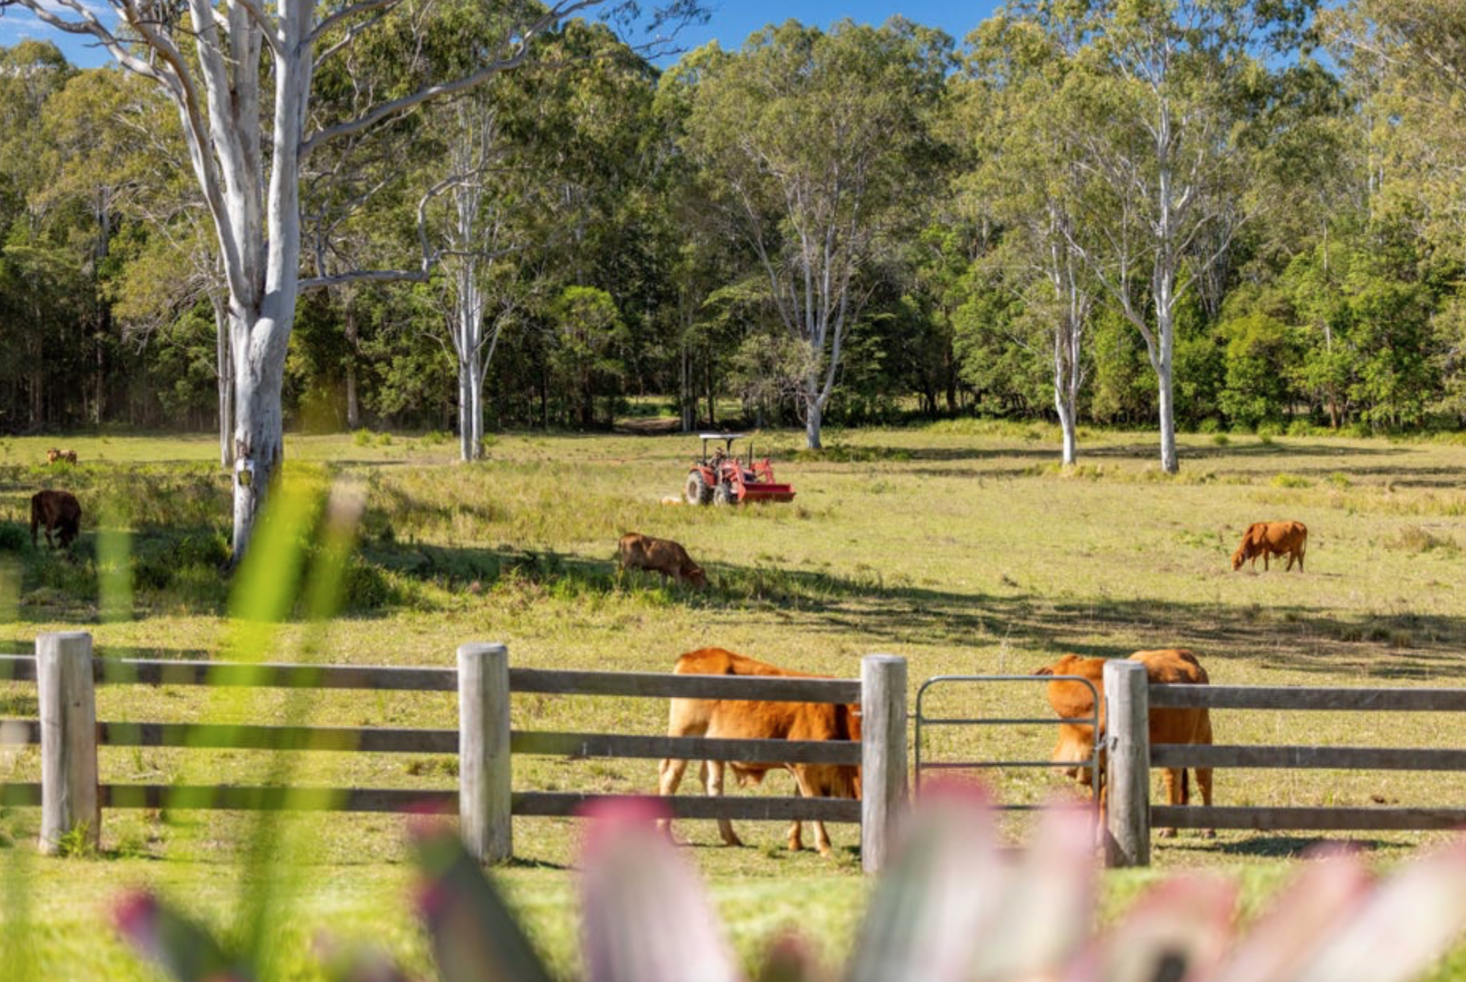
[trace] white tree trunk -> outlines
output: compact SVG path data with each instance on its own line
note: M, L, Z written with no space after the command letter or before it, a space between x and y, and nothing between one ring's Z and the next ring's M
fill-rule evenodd
M221 465L227 470L233 466L232 438L234 421L234 365L227 312L222 297L216 292L211 290L209 296L213 310L216 330L216 376L218 411L218 434Z
M1173 376L1174 325L1171 310L1165 309L1163 313L1158 303L1158 357L1153 354L1152 363L1158 379L1158 394L1161 466L1167 474L1177 474L1179 469L1176 440Z
M809 450L822 450L821 434L823 402L816 393L805 392L805 411L806 445Z
M1072 334L1073 329L1066 315L1055 330L1054 386L1055 404L1062 432L1062 465L1066 467L1074 465L1077 459L1076 409L1078 386L1077 341ZM1072 364L1068 356L1071 351L1076 356Z
M344 332L347 349L344 373L346 408L346 423L348 430L357 430L360 426L360 410L357 373L358 341L358 333L354 313L351 307L352 298L348 292L344 298L343 310L344 314Z
M460 460L466 462L473 459L472 429L471 416L471 385L469 377L468 366L460 360L458 368L458 384L459 388L458 405L458 420L460 443Z
M257 338L270 334L257 321L253 328L235 324L236 419L234 429L234 503L233 562L237 564L244 555L251 540L258 517L283 462L282 393L284 358L276 357L268 344L239 343L241 333Z

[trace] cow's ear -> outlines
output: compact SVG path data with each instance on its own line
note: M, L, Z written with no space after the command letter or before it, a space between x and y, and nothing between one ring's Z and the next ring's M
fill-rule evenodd
M1032 674L1035 676L1052 676L1054 673L1052 667L1046 666L1036 670Z

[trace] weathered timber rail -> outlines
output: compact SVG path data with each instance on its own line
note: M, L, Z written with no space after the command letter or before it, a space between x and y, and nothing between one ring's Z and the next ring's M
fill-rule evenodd
M89 634L65 633L38 637L36 656L0 656L0 681L34 681L38 688L40 719L0 719L0 732L8 742L42 747L42 781L0 786L0 804L42 807L41 849L54 852L60 837L81 826L95 841L103 808L140 808L397 812L413 810L456 811L469 849L488 862L512 858L512 816L570 816L589 804L618 796L512 789L512 755L688 759L862 766L866 792L863 801L768 797L672 797L663 801L672 817L849 822L861 824L863 864L873 870L883 861L891 823L906 788L905 661L881 654L865 658L860 680L538 670L509 667L507 648L489 643L461 646L456 669L236 663L93 658ZM96 721L95 686L124 684L458 692L459 729L281 726ZM861 704L863 717L862 741L787 741L511 730L508 704L513 693ZM457 791L390 788L100 784L97 779L98 746L449 754L460 757Z
M1214 807L1154 805L1149 800L1150 768L1222 768L1445 771L1466 772L1466 750L1451 748L1412 748L1339 746L1150 744L1148 720L1151 709L1183 708L1368 712L1466 712L1466 689L1430 688L1337 688L1147 684L1144 666L1118 659L1106 665L1108 813L1106 817L1108 851L1113 865L1146 865L1149 860L1149 838L1151 826L1216 829L1344 831L1367 830L1424 831L1451 829L1466 825L1466 807Z

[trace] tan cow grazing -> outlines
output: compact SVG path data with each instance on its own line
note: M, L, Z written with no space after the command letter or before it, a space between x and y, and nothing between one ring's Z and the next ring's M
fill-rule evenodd
M54 464L60 459L72 464L77 463L78 458L76 452L72 450L65 450L54 448L47 449L47 464Z
M860 705L678 698L671 700L668 735L718 738L796 740L861 740ZM770 769L786 768L794 777L801 797L861 798L860 769L852 765L702 761L700 772L708 797L723 796L724 767L731 767L740 786L758 785ZM680 655L673 671L678 674L819 677L780 668L718 648L706 648ZM660 765L659 795L675 795L689 761L665 758ZM815 821L816 845L822 856L831 854L831 844L823 822ZM722 841L729 846L743 845L727 818L718 821ZM795 851L802 849L802 826L796 819L788 830L788 848Z
M1295 521L1254 523L1247 529L1238 548L1232 556L1232 567L1235 572L1249 559L1255 571L1255 560L1259 555L1264 558L1265 572L1269 567L1269 556L1274 555L1289 557L1285 571L1292 569L1296 557L1300 573L1304 570L1304 559L1307 541L1307 528L1303 523Z
M81 508L76 498L69 491L43 490L32 496L31 503L31 533L33 548L38 545L38 529L43 525L48 545L55 549L56 543L52 537L53 530L57 531L61 547L67 549L79 534Z
M1150 711L1149 736L1151 744L1211 744L1213 739L1208 709L1160 709ZM1150 684L1209 684L1208 676L1192 652L1183 648L1135 652L1129 659L1145 665ZM1047 686L1048 701L1062 719L1080 719L1094 714L1091 690L1078 681L1055 680ZM1105 720L1103 670L1106 659L1069 655L1033 674L1043 676L1079 676L1092 682L1100 700L1099 720L1102 732ZM1060 723L1058 740L1051 758L1054 762L1086 763L1092 759L1093 727L1087 723ZM1190 804L1186 769L1168 768L1163 770L1168 805ZM1205 806L1212 802L1212 769L1196 768L1196 779ZM1094 779L1088 766L1075 766L1064 773L1094 790ZM1175 829L1163 829L1162 836L1175 836ZM1099 792L1104 801L1103 775Z
M675 541L648 536L629 531L619 539L618 556L621 568L627 570L638 569L657 572L681 582L687 582L697 589L702 590L707 589L708 583L704 570L692 560L684 548Z

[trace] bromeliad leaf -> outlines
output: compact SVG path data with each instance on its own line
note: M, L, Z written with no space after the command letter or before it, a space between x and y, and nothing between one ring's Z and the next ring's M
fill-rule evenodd
M141 892L123 897L113 910L114 923L121 934L141 955L180 982L252 982L256 975L249 965L232 961L207 930L163 904L151 893Z
M717 919L694 872L680 858L666 835L655 828L654 820L668 816L652 802L631 799L587 809L592 822L586 836L581 883L583 949L587 982L738 982L740 977Z
M453 831L448 826L433 824L416 829L416 858L425 880L418 904L429 929L433 950L443 982L551 982L551 976L507 904Z
M992 813L986 794L973 784L935 783L924 788L920 807L911 812L893 863L876 888L845 974L849 982L968 982L969 971L1003 904L1010 877L999 856Z
M1332 934L1367 894L1371 883L1369 875L1355 855L1337 854L1318 857L1308 865L1294 883L1284 890L1227 959L1223 967L1209 982L1291 982L1310 957L1315 957L1320 948L1333 942Z

